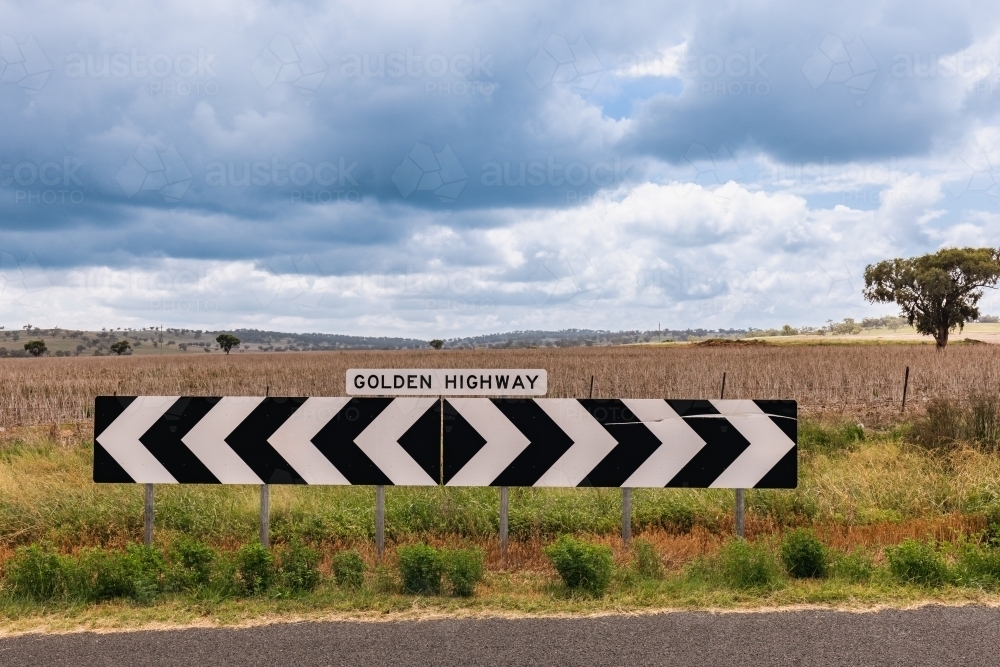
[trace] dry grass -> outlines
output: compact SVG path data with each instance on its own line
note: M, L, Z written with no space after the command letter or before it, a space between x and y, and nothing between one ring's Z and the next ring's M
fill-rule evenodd
M95 395L257 395L316 396L343 395L347 367L540 367L549 370L549 397L587 397L591 376L595 376L595 397L674 398L717 398L723 372L727 372L726 398L797 398L804 413L846 413L869 424L884 423L897 415L902 398L904 367L911 367L908 403L917 407L934 397L963 398L970 390L1000 386L1000 346L955 346L939 353L932 346L887 346L775 346L735 347L651 346L564 349L286 353L222 356L173 355L164 357L0 359L0 426L77 422L89 417Z

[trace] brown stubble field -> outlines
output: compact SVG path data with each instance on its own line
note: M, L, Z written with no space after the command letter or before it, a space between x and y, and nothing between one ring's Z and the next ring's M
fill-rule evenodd
M796 399L804 415L848 417L874 426L896 420L902 400L904 369L910 366L908 408L915 410L932 397L960 398L975 391L994 391L1000 384L1000 347L989 345L956 345L938 353L931 345L781 346L646 346L501 350L312 352L241 355L198 355L0 359L0 426L15 426L80 422L89 420L95 395L248 395L327 396L345 395L345 371L349 368L451 367L456 368L545 368L549 375L549 397L587 397L594 376L594 397L645 398L717 398L726 372L725 398Z

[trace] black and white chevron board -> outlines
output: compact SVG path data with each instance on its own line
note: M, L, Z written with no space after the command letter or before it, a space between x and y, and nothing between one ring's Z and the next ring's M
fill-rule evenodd
M96 398L94 482L105 483L263 484L463 486L766 488L795 488L797 481L797 407L794 401L726 400L598 399L435 397L206 397L144 396Z

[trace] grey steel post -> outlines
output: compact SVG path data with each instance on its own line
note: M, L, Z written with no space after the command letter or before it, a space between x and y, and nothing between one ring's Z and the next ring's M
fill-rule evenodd
M625 545L629 545L631 538L631 513L632 488L622 488L622 523L621 528L622 538Z
M382 485L376 485L375 529L376 533L376 548L379 558L383 555L385 543L384 535L385 521L385 487Z
M508 548L508 530L509 522L508 517L509 495L509 488L506 486L500 486L500 503L499 534L501 554L505 564L506 563Z
M153 484L145 484L144 511L144 543L147 547L152 546L153 538L154 514L154 488Z
M269 485L263 484L260 488L260 542L263 547L269 549Z
M745 489L736 489L735 524L735 531L737 536L741 538L745 537L744 513L745 497Z
M745 537L744 524L745 489L735 489L735 531L737 536L741 538ZM724 399L727 373L723 372L722 383L720 393L720 399Z

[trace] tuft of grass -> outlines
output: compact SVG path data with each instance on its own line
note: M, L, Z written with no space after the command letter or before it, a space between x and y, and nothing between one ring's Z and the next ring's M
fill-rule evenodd
M364 584L365 564L357 550L347 550L336 553L333 558L332 567L334 578L338 586L347 589L358 589Z
M446 565L445 573L451 585L452 592L457 596L464 597L469 597L474 594L475 586L482 578L485 571L483 550L476 548L448 550L445 555Z
M439 594L441 589L441 581L445 568L445 560L439 550L426 544L418 544L400 547L397 550L399 570L405 592L420 594Z
M777 558L768 544L735 538L723 545L718 554L718 571L723 582L729 587L744 590L764 590L777 588L782 582L782 570Z
M610 547L583 542L567 535L561 537L553 544L546 547L544 551L568 588L572 590L582 590L596 596L602 595L610 583L613 570L613 554Z
M787 573L794 578L822 578L827 575L828 565L828 556L826 547L822 544L812 531L803 528L794 530L785 535L781 545L781 557Z
M632 567L635 574L642 579L651 580L659 580L663 578L663 564L653 545L649 541L638 539L632 543Z
M958 545L958 554L954 568L953 575L956 584L990 590L995 590L1000 587L1000 549L992 545L966 541Z
M897 546L885 549L890 571L897 580L902 583L914 584L931 587L942 586L947 580L949 574L947 565L932 541L922 541L907 539Z
M37 602L45 602L64 596L66 588L66 570L63 557L50 548L36 545L18 548L13 558L6 565L6 587L15 597L27 599Z
M848 422L830 425L821 423L810 418L804 418L799 420L798 429L798 444L803 451L830 454L852 450L864 442L866 438L865 429L861 424Z
M278 571L280 575L281 585L284 590L294 594L312 591L319 585L321 577L319 566L320 557L317 551L304 545L299 540L294 540L283 548L278 559Z
M267 591L272 585L274 578L274 560L272 554L259 543L250 543L239 550L236 555L236 567L242 592L247 595L256 595Z
M833 557L832 571L833 577L855 584L864 584L871 581L875 573L875 567L873 558L859 547L848 553L838 553Z
M168 586L171 590L180 591L194 591L209 585L218 555L214 549L200 541L186 536L181 536L172 545L168 553L170 564L168 574Z

